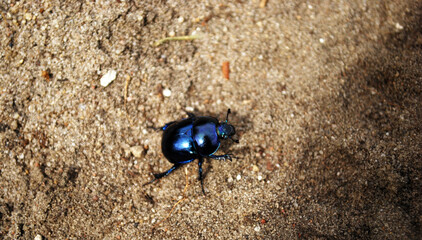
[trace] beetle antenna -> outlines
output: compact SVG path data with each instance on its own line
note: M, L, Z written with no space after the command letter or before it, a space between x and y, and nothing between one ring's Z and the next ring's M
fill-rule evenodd
M228 120L228 117L231 112L230 107L227 112L226 119L225 123L226 122L227 124Z
M233 142L238 143L239 143L239 140L234 139L230 137L229 137Z

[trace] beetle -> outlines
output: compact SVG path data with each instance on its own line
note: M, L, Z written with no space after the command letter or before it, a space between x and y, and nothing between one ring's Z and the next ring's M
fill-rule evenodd
M220 160L228 160L232 161L233 154L215 155L215 152L219 149L221 140L230 139L234 142L239 143L239 141L232 138L232 136L236 133L234 126L228 123L228 117L231 112L228 108L225 121L219 122L217 118L206 116L200 116L198 117L191 113L188 113L188 118L178 121L172 121L157 129L163 131L162 142L161 141L162 152L169 162L173 164L171 168L164 172L154 174L154 179L144 184L144 186L152 183L161 178L165 177L178 168L183 165L198 159L198 172L203 194L205 195L203 183L202 166L204 158L210 158Z

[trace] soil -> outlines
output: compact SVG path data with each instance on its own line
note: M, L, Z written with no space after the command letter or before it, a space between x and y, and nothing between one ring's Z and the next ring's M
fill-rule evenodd
M422 6L420 1L303 1L163 1L23 1L5 0L0 3L0 159L0 239L422 239L422 218L422 105ZM187 117L187 112L224 119L228 108L232 110L229 121L236 127L238 143L224 140L218 153L231 153L236 157L231 161L205 160L205 195L201 192L196 160L155 183L144 186L155 174L172 167L161 153L161 133L150 128ZM99 80L113 69L118 75L106 88ZM172 40L156 45L158 40L173 36L195 36L196 39Z

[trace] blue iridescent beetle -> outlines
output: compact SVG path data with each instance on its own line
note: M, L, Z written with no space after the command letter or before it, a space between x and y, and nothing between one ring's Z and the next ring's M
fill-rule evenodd
M234 142L238 143L239 141L232 138L235 133L235 127L228 123L228 117L231 112L228 108L226 119L225 121L220 122L215 117L203 116L198 117L191 113L188 113L188 118L180 121L173 121L166 124L159 129L164 131L162 139L162 152L164 155L173 165L170 169L162 173L154 174L154 179L144 185L150 184L159 179L168 175L174 170L185 164L198 159L199 173L199 179L201 183L202 190L205 195L203 184L202 166L204 158L210 158L220 160L232 159L231 154L215 155L213 154L220 148L220 140L229 138Z

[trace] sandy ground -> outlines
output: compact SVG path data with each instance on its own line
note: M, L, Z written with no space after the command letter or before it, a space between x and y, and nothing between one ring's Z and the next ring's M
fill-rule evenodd
M23 1L5 0L0 3L1 60L0 66L0 239L421 239L422 217L422 139L421 134L422 50L421 3L417 1L271 1L261 8L258 1L123 1ZM161 133L148 128L186 117L186 111L223 118L228 108L233 109L230 121L236 127L239 144L224 141L220 153L231 153L238 157L231 162L209 160L205 161L205 197L197 180L197 162L191 163L158 182L145 187L141 185L152 179L152 173L163 171L172 166L161 154ZM163 37L195 35L201 38L191 41L170 41L158 46L152 45ZM107 87L100 86L100 78L110 70L117 71L117 78ZM221 68L226 60L230 65L230 78L225 80Z

